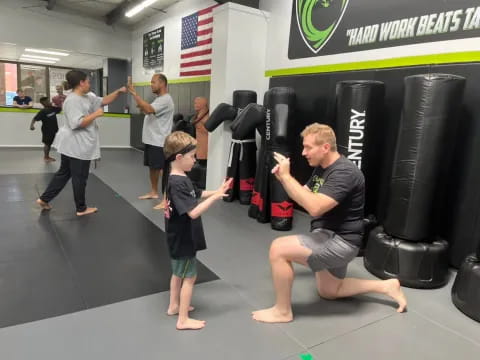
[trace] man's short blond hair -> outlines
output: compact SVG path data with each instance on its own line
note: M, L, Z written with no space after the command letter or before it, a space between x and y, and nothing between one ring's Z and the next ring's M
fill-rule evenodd
M314 123L307 126L301 133L302 139L308 135L315 135L315 143L318 145L322 145L326 143L330 144L330 150L333 152L337 151L336 137L334 131L330 126L322 124Z
M183 149L190 145L197 146L197 141L193 137L186 133L182 131L176 131L167 136L164 146L164 150L165 158L167 159L174 154L178 153Z

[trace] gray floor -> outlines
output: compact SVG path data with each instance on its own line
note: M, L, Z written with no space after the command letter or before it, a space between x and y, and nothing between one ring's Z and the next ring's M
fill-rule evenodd
M409 302L409 311L405 314L397 314L393 303L379 296L370 295L337 301L320 300L315 292L313 277L309 271L298 267L293 294L295 321L289 324L276 325L258 324L250 319L250 311L273 304L273 293L268 258L268 249L270 241L281 234L270 229L269 224L259 224L245 216L247 208L236 203L219 202L203 218L209 249L198 254L201 260L222 279L197 286L194 295L195 317L207 320L207 328L198 332L179 332L175 330L175 320L164 314L168 301L168 293L161 293L89 310L27 324L0 329L0 358L9 360L26 359L47 360L106 359L118 360L129 359L226 359L299 360L301 354L311 354L314 359L452 359L478 359L480 352L480 325L459 312L450 301L450 290L454 274L448 286L435 290L421 290L405 289ZM158 226L163 229L162 213L151 209L155 202L137 200L137 196L148 190L147 170L141 165L142 154L134 150L104 150L102 160L93 172ZM42 164L40 150L18 149L0 149L0 174L55 172L57 164ZM375 278L364 269L361 259L356 259L349 268L348 276ZM296 213L293 233L307 229L308 217ZM89 205L95 205L94 199L89 199Z

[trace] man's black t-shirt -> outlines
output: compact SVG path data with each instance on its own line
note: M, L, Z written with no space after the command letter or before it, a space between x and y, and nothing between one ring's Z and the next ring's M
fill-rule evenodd
M332 230L343 238L356 246L360 246L363 233L363 225L365 194L365 182L363 174L354 163L347 159L343 155L331 165L324 169L320 167L315 168L310 179L306 185L312 192L326 195L337 201L338 205L326 213L319 217L315 218L311 221L311 231L320 228Z
M35 121L42 121L42 133L53 135L58 131L58 123L56 115L61 111L61 108L56 107L48 107L44 108L37 113L34 118Z
M165 223L170 256L175 259L195 256L197 251L206 249L206 245L201 218L191 219L187 213L198 205L197 199L201 196L202 190L195 187L187 176L175 175L170 175L168 179L167 192L167 206L165 210Z
M28 96L24 96L24 98L20 98L18 95L14 97L13 100L14 101L19 105L27 105L31 103L33 99Z

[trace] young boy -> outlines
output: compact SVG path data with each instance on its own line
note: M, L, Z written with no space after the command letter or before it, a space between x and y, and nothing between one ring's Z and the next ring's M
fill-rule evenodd
M41 129L42 133L42 141L44 144L44 161L47 162L55 161L55 159L49 156L50 149L56 134L58 131L58 124L56 115L61 111L61 108L52 106L50 102L47 97L41 97L40 102L44 108L38 112L32 120L30 127L30 130L35 130L34 123L37 121L42 121L42 125Z
M167 137L164 147L165 157L167 161L166 172L170 164L170 172L166 189L167 206L165 208L165 223L172 268L172 276L170 284L170 302L167 315L179 315L176 327L179 330L197 330L205 327L205 322L189 318L189 311L194 310L190 305L194 284L197 276L196 259L196 251L207 249L200 215L204 212L216 201L226 196L231 180L225 182L215 191L202 191L194 187L190 179L186 176L186 172L190 171L195 163L196 141L192 136L180 131L175 131ZM198 203L197 198L204 198L204 202Z

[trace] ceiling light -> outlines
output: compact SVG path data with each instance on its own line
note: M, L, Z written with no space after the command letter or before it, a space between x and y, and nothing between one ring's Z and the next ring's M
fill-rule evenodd
M27 48L26 47L25 51L28 52L40 53L53 55L62 56L68 56L69 54L64 52L50 51L37 49Z
M58 58L48 57L32 55L26 54L24 54L20 56L24 58L25 58L40 59L44 60L59 61L60 59Z
M147 7L151 5L158 0L146 0L131 9L125 13L125 16L128 17L132 17L137 14L143 10Z
M28 62L36 62L41 63L53 64L57 63L54 61L46 60L34 59L21 57L20 60L22 60Z

